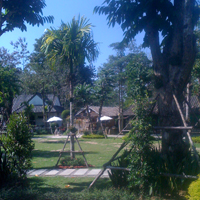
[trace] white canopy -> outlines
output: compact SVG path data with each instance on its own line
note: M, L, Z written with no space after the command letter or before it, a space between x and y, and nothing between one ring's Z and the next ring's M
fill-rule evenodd
M111 120L112 118L108 116L104 116L99 119L102 121Z
M46 121L48 122L53 122L62 121L62 119L58 117L54 116L55 117L51 117L51 118Z

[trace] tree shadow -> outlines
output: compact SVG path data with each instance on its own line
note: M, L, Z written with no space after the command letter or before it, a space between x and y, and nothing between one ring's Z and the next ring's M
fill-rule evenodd
M57 157L59 156L60 150L58 151L48 151L44 150L46 151L40 150L35 150L32 152L32 156L35 157L39 158L38 157L44 158ZM89 151L85 152L84 150L84 155L91 154L99 154L99 152L91 151ZM64 152L63 151L62 156L67 156L71 153L67 152ZM77 152L79 153L76 153L76 155L82 155L81 152ZM69 149L64 149L67 150Z
M48 185L42 178L38 177L33 177L28 180L29 184L33 190L37 190L40 193L55 192L55 193L59 191L60 192L80 192L87 189L91 183L93 179L80 182L80 181L77 182L73 181L69 181L69 177L63 184L63 188L61 188L57 186ZM106 178L102 178L98 180L92 189L102 189L111 187L112 185L110 180Z

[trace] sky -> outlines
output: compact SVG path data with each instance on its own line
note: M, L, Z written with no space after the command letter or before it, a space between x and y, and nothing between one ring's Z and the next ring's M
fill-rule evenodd
M79 15L85 17L90 20L89 22L94 26L92 29L93 33L94 41L99 43L99 49L100 53L97 59L94 63L94 66L97 68L107 61L109 55L113 55L115 52L108 46L115 42L120 42L123 38L123 32L118 24L114 27L110 27L107 25L106 16L104 15L93 14L93 10L95 6L98 6L102 4L104 0L56 0L58 1L52 0L46 0L46 6L43 10L43 16L54 15L54 24L45 23L44 26L34 26L27 25L27 31L22 32L18 29L14 29L14 31L4 33L0 38L0 47L3 47L7 49L11 52L13 51L13 47L10 44L11 41L16 42L20 37L25 38L28 44L28 50L33 53L35 40L41 37L46 29L52 27L57 29L60 25L62 20L65 24L66 23L70 22L74 16L78 18ZM143 40L142 33L136 37L136 41L137 45L142 44Z

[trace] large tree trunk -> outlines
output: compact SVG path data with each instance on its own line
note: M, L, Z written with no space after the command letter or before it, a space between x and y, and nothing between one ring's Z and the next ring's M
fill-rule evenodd
M159 31L149 23L146 27L146 32L148 36L148 41L150 45L153 61L154 69L154 73L156 78L156 82L157 92L161 95L158 103L159 107L159 112L160 122L161 126L183 126L183 123L178 112L175 104L173 98L173 94L175 94L181 106L182 106L183 100L182 96L188 82L194 62L195 58L195 38L193 32L194 28L193 19L195 0L182 1L184 0L175 0L174 5L175 15L173 23L173 34L167 37L162 52L159 43ZM174 158L183 156L185 151L187 150L186 146L183 140L183 136L182 131L173 130L167 130L163 132L162 145L162 150L163 154L169 154L174 156ZM156 11L152 4L152 8L147 12L147 16L155 13Z

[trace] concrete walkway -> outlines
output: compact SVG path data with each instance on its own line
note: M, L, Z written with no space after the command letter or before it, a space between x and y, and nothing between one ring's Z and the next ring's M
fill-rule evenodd
M34 177L32 176L43 177L53 177L57 176L70 177L95 177L100 173L101 169L94 169L82 168L80 169L51 169L53 170L45 169L35 169L28 171L27 175L29 176L27 177ZM109 178L108 172L108 168L103 174L101 177L102 178Z

